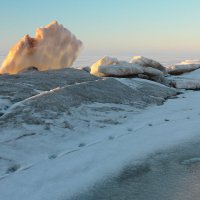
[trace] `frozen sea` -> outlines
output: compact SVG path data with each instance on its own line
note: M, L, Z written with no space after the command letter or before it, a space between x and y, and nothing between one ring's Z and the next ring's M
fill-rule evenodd
M141 55L152 59L153 59L159 62L165 66L167 66L173 64L179 63L184 60L188 60L199 59L199 57L193 56L187 56L165 55L167 56L159 55ZM86 66L88 66L94 63L105 55L83 55L83 54L78 57L73 66L73 67L78 68ZM128 61L134 56L132 55L108 55L111 56L116 57L121 60L125 60ZM6 53L1 53L0 51L0 65L1 65L3 61L6 56Z
M192 60L199 59L199 57L193 56L186 56L166 55L167 56L159 55L142 55L142 56L153 59L159 62L163 65L166 66L179 63L182 61L187 60ZM73 67L77 68L85 66L88 66L94 63L101 58L107 55L80 55L80 56L76 61L73 66ZM110 55L108 56L116 57L120 60L124 60L129 61L134 55Z

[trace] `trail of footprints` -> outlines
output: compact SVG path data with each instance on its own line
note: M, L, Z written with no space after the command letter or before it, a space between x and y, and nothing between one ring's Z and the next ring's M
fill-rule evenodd
M11 175L12 174L19 173L19 172L27 170L33 167L46 160L54 160L70 154L75 152L83 150L84 148L88 148L97 144L99 144L107 140L109 140L111 141L124 136L135 133L140 130L147 127L151 128L150 127L159 125L173 121L167 118L162 121L158 123L149 123L142 125L144 126L139 127L136 129L132 129L132 127L126 129L125 133L115 136L111 135L106 138L107 139L98 140L92 143L88 144L84 142L79 143L76 148L62 152L58 154L52 154L50 155L46 158L37 162L23 167L19 164L14 163L13 161L8 159L0 157L0 161L3 160L11 163L13 162L13 164L9 165L9 166L3 175L0 176L0 180L1 180ZM16 139L20 139L30 135L24 135L18 138ZM190 120L191 119L189 116L184 119ZM182 120L183 118L181 119L175 119L178 120ZM197 114L200 115L200 113Z

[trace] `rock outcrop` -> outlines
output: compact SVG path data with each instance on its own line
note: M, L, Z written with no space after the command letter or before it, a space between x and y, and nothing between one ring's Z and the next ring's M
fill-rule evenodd
M130 79L136 87L135 89L123 84L114 78L101 78L91 75L83 70L68 68L67 69L48 71L47 72L33 71L10 76L5 74L0 76L0 80L1 96L7 104L6 108L4 110L0 110L2 114L0 118L0 127L15 125L19 126L24 123L29 124L35 124L38 120L42 125L42 119L46 120L59 118L59 114L68 113L70 109L84 104L101 103L106 103L130 105L137 108L143 108L152 104L160 104L168 97L176 95L177 91L168 87L156 85L151 82L147 82L139 83L133 79Z

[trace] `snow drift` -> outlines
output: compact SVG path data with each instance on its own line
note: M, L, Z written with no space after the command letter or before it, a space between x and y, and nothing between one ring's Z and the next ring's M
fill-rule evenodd
M79 54L80 50L82 46L82 42L75 37L72 33L57 22L57 21L53 21L52 23L42 28L38 28L34 38L32 38L28 35L24 36L18 43L14 45L8 54L1 67L0 68L0 74L8 73L11 74L15 74L33 66L37 68L41 71L52 69L57 69L71 66Z

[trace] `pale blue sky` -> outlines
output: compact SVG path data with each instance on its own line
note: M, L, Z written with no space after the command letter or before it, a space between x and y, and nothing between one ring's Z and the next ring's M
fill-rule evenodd
M36 28L47 24L53 20L56 20L74 33L77 37L83 41L84 45L84 54L143 54L147 53L158 54L189 54L198 55L200 51L200 0L0 0L0 25L1 29L0 36L0 52L6 51L25 34L29 34L33 36Z

